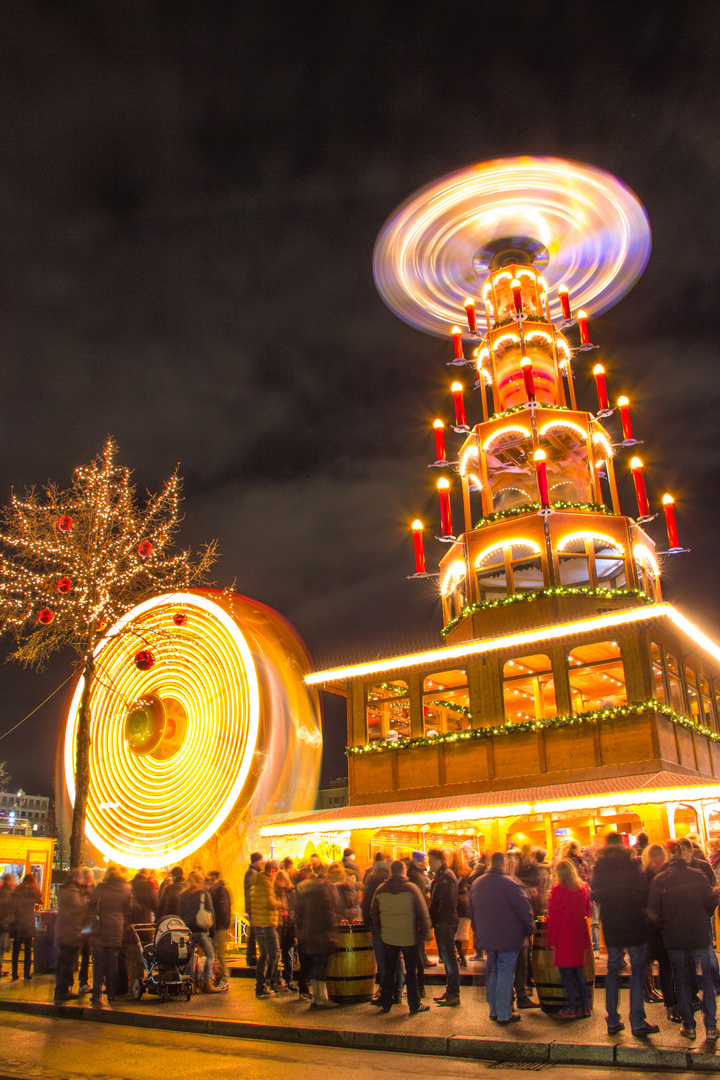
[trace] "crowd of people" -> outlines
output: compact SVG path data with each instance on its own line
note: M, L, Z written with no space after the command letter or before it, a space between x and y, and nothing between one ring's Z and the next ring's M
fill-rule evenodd
M427 1012L425 973L438 962L427 956L426 945L433 935L446 984L433 1001L442 1009L460 1006L460 969L471 960L485 959L485 984L490 1019L501 1025L519 1022L523 1010L540 1007L533 997L533 936L541 925L568 1003L553 1015L559 1020L582 1020L592 1015L587 968L589 950L599 956L601 928L607 955L605 998L607 1030L612 1035L625 1029L619 1010L620 975L630 961L629 1023L634 1036L646 1036L660 1031L646 1016L646 1004L662 1004L684 1038L696 1038L695 1013L701 1011L707 1040L717 1040L716 994L720 993L720 970L714 945L714 913L719 900L720 842L712 841L707 859L696 835L651 845L643 832L632 849L614 832L601 843L585 848L570 838L552 854L531 845L490 854L465 847L451 853L437 848L396 861L380 850L363 875L350 848L328 866L315 854L298 866L289 856L279 861L254 852L244 877L244 901L249 923L245 963L255 970L255 995L259 1000L294 991L313 1008L335 1008L327 989L327 969L344 929L354 925L370 929L377 968L378 991L371 1002L386 1014L406 996L410 1015ZM141 869L130 879L122 867L110 866L99 883L90 869L71 870L57 894L57 959L55 1001L63 1002L88 993L95 1005L132 993L133 981L143 977L142 958L132 927L178 916L191 932L194 948L186 970L198 992L219 993L229 988L226 949L233 900L219 870L206 876L198 865L187 874L176 866L160 884L154 873ZM31 873L19 885L13 874L5 874L0 885L0 956L4 956L12 935L12 980L18 980L20 955L24 950L24 978L31 979L34 913L41 894ZM658 963L658 986L652 972Z

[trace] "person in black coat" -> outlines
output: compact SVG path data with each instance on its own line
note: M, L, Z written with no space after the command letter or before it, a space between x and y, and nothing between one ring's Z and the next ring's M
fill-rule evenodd
M251 888L255 874L262 870L264 863L262 852L253 852L250 857L250 864L244 876L244 893L245 909L248 921L248 931L246 947L246 966L255 968L257 959L257 951L254 932L250 924L251 908Z
M214 942L215 954L220 970L220 978L217 985L220 990L229 990L228 973L226 954L226 945L231 919L231 910L232 904L231 895L219 871L212 871L209 876L209 887L215 915L215 931Z
M670 860L665 870L655 876L651 883L648 905L650 918L660 927L673 971L678 1010L682 1019L681 1034L690 1039L695 1037L695 1027L691 973L695 971L697 961L701 964L703 997L703 1013L707 1039L714 1042L718 1037L716 1022L716 997L710 953L712 948L712 934L709 919L718 904L718 890L712 887L702 872L691 865L693 856L691 844L685 840L673 844Z
M644 1035L659 1032L659 1027L647 1023L644 1005L644 993L648 932L646 913L648 885L641 862L623 844L622 836L611 832L606 838L605 845L599 854L593 872L590 898L600 905L600 919L608 952L608 967L606 979L606 1003L608 1032L613 1035L625 1028L618 1011L619 977L626 947L629 955L631 968L630 1005L630 1021L633 1034Z
M447 853L439 849L433 849L428 854L430 868L433 874L430 898L430 916L436 940L440 959L445 968L447 983L445 992L433 1000L444 1006L456 1006L460 1004L460 973L455 947L455 937L459 923L458 910L458 883L454 873L447 864Z

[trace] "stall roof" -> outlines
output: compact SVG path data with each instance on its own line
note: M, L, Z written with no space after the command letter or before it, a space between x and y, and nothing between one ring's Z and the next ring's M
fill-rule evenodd
M470 820L474 818L519 816L535 813L588 808L600 805L630 805L640 802L668 802L720 797L720 781L664 771L655 773L606 778L549 786L444 796L439 798L355 805L303 814L281 815L267 818L260 831L262 836L287 836L319 831L343 831L450 821Z

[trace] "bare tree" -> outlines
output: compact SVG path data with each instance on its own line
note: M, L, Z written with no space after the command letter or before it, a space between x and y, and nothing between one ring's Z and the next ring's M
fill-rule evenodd
M149 495L141 505L129 470L116 464L117 445L109 438L102 453L91 464L76 469L72 486L64 491L54 483L27 491L23 499L13 494L10 504L0 511L0 633L12 634L16 644L10 658L40 670L52 652L68 647L75 653L84 681L79 708L76 743L75 795L70 846L71 867L82 865L86 811L90 777L90 722L89 695L97 646L122 615L141 602L157 595L207 583L207 573L216 557L214 541L194 557L190 551L170 551L178 529L181 482L176 470L158 495Z

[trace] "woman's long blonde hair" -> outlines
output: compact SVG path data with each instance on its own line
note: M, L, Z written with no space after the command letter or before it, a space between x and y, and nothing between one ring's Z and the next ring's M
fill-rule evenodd
M578 874L575 864L572 860L563 858L557 862L555 869L556 883L565 885L574 890L581 888L582 882Z

